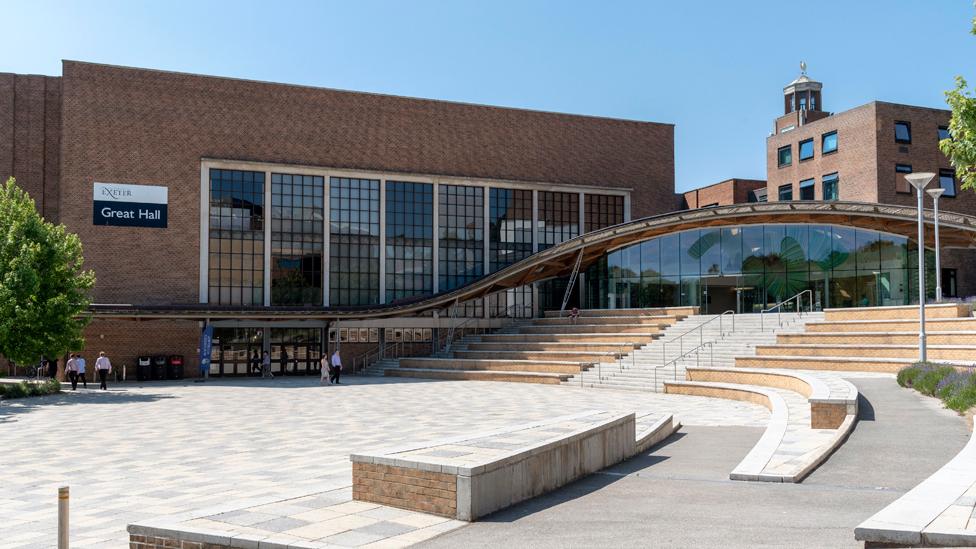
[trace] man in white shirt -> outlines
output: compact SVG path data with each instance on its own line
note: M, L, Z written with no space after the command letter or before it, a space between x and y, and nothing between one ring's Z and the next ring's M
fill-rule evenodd
M76 355L73 353L71 353L68 360L65 365L65 373L70 381L72 386L72 391L77 389L78 374L77 376L77 366Z
M335 385L340 383L339 379L341 373L342 365L338 347L333 354L331 358L332 367L332 371L330 374L330 381L334 381Z
M77 373L78 377L82 382L84 388L87 388L86 369L86 362L84 358L79 354L77 354L75 359L77 368Z
M104 351L101 351L95 365L101 389L107 390L107 377L111 370L111 364Z

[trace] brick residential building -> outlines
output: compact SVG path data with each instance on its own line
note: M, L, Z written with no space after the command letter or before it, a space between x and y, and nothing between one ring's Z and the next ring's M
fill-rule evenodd
M740 203L757 202L765 201L767 182L763 180L733 178L695 189L683 193L684 205L685 209L693 209Z

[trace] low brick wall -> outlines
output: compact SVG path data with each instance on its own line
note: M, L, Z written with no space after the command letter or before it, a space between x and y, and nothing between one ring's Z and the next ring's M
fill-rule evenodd
M174 538L154 536L147 536L131 534L129 548L132 549L231 549L230 545L223 545L191 541L185 541Z
M840 402L818 402L814 401L810 403L811 409L811 428L818 429L836 429L841 426L848 415L848 404Z
M780 388L796 392L808 398L811 396L811 387L801 379L792 376L774 373L700 369L693 369L689 368L687 374L689 381L703 381L755 385Z
M407 467L400 467L360 462L353 462L353 499L423 512L453 518L457 515L457 475L423 470Z

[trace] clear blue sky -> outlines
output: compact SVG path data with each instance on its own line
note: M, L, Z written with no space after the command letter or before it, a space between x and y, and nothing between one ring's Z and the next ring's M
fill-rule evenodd
M765 178L765 140L782 105L782 87L799 74L798 61L807 60L809 76L824 82L824 108L838 112L876 99L944 108L943 92L960 73L976 85L976 38L968 33L974 10L971 0L744 1L539 2L498 0L474 2L374 1L99 1L67 2L0 0L3 37L0 49L0 72L60 74L60 59L68 59L440 99L674 123L676 127L676 174L678 191L732 177Z

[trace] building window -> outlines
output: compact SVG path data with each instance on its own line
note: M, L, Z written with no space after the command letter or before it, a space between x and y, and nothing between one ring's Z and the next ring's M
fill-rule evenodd
M792 152L791 145L787 145L779 148L777 153L778 159L778 166L783 167L791 165L792 161Z
M322 267L324 236L323 206L324 198L324 178L320 176L295 175L272 173L271 178L272 204L271 235L271 305L321 305L323 300L322 287L323 272Z
M939 171L939 179L940 185L945 191L944 196L951 197L956 197L956 191L955 170L946 170L944 169Z
M957 270L950 268L941 268L941 284L943 297L958 297L957 284Z
M951 134L950 136L949 130L947 126L938 126L938 138L940 141L946 139L951 139Z
M440 185L438 191L439 272L439 291L451 290L472 282L484 275L484 188L474 186Z
M839 178L837 173L823 175L822 184L823 201L834 201L839 200Z
M896 176L896 192L901 193L911 193L911 184L905 179L904 174L910 174L913 170L911 165L903 164L896 164L895 168Z
M815 200L815 179L808 179L799 182L799 200Z
M590 232L619 224L624 222L624 197L615 195L586 194L584 202L585 220L585 232Z
M379 303L380 215L380 180L331 177L330 182L330 305L337 306L369 305Z
M786 184L780 186L778 190L778 201L790 201L793 199L792 184Z
M431 294L433 290L433 185L428 183L386 181L386 302L390 303L401 299Z
M532 191L511 189L491 188L489 206L489 230L490 238L489 249L490 253L489 260L491 273L528 257L532 252Z
M837 149L837 132L833 131L822 135L822 154L827 154L835 152Z
M264 194L265 176L264 172L210 169L209 270L209 303L224 305L263 305L264 295Z
M909 144L912 142L911 135L911 127L909 122L899 122L895 122L895 142Z
M799 143L799 158L801 161L810 159L814 157L814 148L813 139L807 139Z
M540 191L538 195L539 199L539 250L546 249L562 242L579 236L579 195L575 193Z
M747 201L751 203L762 203L767 202L767 190L764 186L764 188L756 189L749 192L747 197Z

